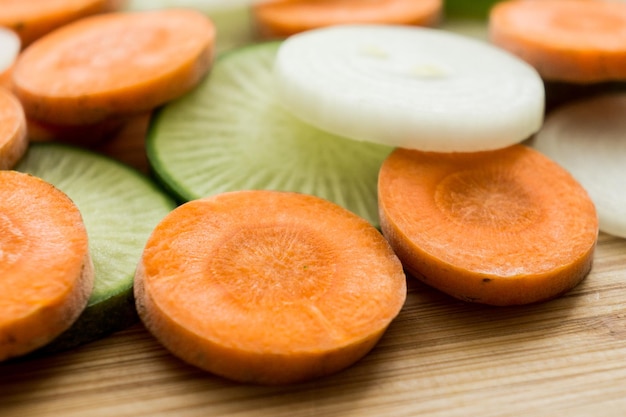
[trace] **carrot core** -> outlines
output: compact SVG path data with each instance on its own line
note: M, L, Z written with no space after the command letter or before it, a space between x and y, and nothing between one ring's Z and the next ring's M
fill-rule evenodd
M441 181L436 189L435 200L440 210L448 215L450 219L461 225L469 223L478 226L492 228L496 231L504 229L511 230L511 228L524 228L536 221L539 211L530 196L507 171L497 170L464 171L452 174Z
M279 294L293 304L316 299L322 296L332 284L333 268L333 252L326 241L318 237L311 231L277 225L240 230L222 241L211 259L210 268L211 276L228 291L230 295L239 301L248 303L250 307L269 308L279 302L271 295Z

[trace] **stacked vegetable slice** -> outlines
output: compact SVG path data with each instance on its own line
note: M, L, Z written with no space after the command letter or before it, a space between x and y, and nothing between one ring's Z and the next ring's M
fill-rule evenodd
M489 15L489 37L492 43L518 56L535 67L545 81L547 97L547 108L551 109L574 99L587 97L616 89L624 90L626 77L626 29L626 2L601 0L591 2L582 0L553 0L537 2L514 0L501 1L494 6Z
M160 220L174 208L174 202L148 179L134 170L104 156L85 150L65 145L41 143L31 145L27 153L17 166L16 170L36 176L52 184L71 198L80 211L89 237L89 247L95 270L95 283L86 308L73 326L44 348L47 352L66 349L94 340L135 323L137 319L132 291L134 271L142 250L152 230Z
M242 190L217 195L189 202L177 208L159 224L149 239L137 270L135 291L139 314L150 331L173 353L196 366L238 381L268 384L287 384L334 373L352 364L369 352L401 309L406 297L406 279L401 264L384 238L362 218L324 199L306 194L263 190Z
M523 61L484 43L430 29L351 25L317 30L293 36L283 43L275 63L276 89L281 102L297 116L322 129L353 138L406 148L395 152L383 164L378 184L380 218L382 230L409 271L426 283L464 300L497 305L526 304L552 298L573 287L589 272L598 231L595 209L584 189L565 170L529 148L518 144L540 129L543 120L544 100L542 80L537 72ZM574 223L561 217L564 203L573 219ZM562 239L568 241L565 246L555 244Z
M427 284L462 300L497 305L526 304L550 299L576 286L591 268L599 228L595 205L574 175L522 143L542 128L545 106L544 80L552 77L538 65L486 43L431 28L377 24L342 24L332 19L351 9L325 9L330 3L300 1L259 3L253 9L259 22L270 11L294 7L290 14L316 7L323 20L285 33L284 23L267 20L266 34L290 37L281 42L260 43L224 53L214 64L215 32L212 22L200 13L181 9L87 17L44 37L24 52L12 70L12 84L32 125L85 138L97 129L108 130L160 106L152 121L147 142L148 157L157 178L183 205L172 212L175 203L139 174L93 153L59 145L33 145L16 169L42 177L70 196L84 217L97 281L82 317L47 349L65 348L91 340L132 322L136 307L147 328L176 355L203 369L243 382L287 383L333 373L355 362L373 347L402 306L406 292L403 268ZM361 16L371 17L371 5L412 8L408 24L430 25L439 17L441 2L386 1L359 4ZM559 123L556 112L537 137L534 145L549 156ZM242 9L251 5L244 0L230 3L196 1L193 8ZM599 204L602 227L622 235L624 229L603 219L613 206ZM69 326L67 320L42 342L4 356L34 350ZM509 36L495 20L494 40L506 48ZM599 100L596 108L621 107L612 100ZM84 303L70 312L73 322ZM417 18L424 5L432 6Z
M26 120L21 104L10 92L0 88L0 170L5 169L12 169L26 151L28 145Z
M215 31L212 22L203 14L190 10L175 9L140 13L109 13L81 19L52 32L22 52L13 69L13 90L22 103L28 119L40 125L47 125L61 130L82 129L89 125L93 130L151 110L179 96L193 88L212 66Z
M41 179L11 170L0 170L0 249L0 278L3 289L0 300L0 361L28 353L46 344L65 330L74 322L85 306L94 282L93 265L89 250L88 235L79 209L64 193Z
M531 145L566 168L588 191L597 208L601 231L626 238L626 203L624 199L624 187L626 175L626 142L624 138L626 131L626 94L618 92L614 92L581 99L555 109L547 118L543 127L533 139Z
M346 24L390 24L401 25L434 26L440 23L442 16L443 0L371 0L367 1L357 0L328 1L310 0L271 0L257 2L252 8L252 14L260 36L266 38L285 38L292 35L313 29Z
M252 4L263 0L125 0L123 10L128 11L145 11L172 8L185 8L199 11L208 16L214 24L218 35L215 49L219 53L254 42L257 36L250 8Z
M563 166L575 176L590 194L597 207L601 230L614 235L626 236L623 205L620 197L623 193L623 145L621 140L625 127L623 121L624 101L623 97L626 78L626 3L614 1L596 1L566 0L534 2L510 0L501 2L492 9L489 22L491 39L494 44L515 54L536 68L546 85L549 114L543 127L532 142L533 146Z
M272 70L276 52L280 44L271 42L247 47L229 53L218 59L210 75L194 91L160 110L153 120L147 143L148 157L156 176L183 201L240 189L267 189L303 192L319 196L339 204L360 215L376 225L378 221L376 198L377 173L381 163L391 150L389 146L343 139L302 122L281 106L277 100Z
M542 81L533 68L508 54L484 43L438 30L414 27L368 25L362 26L346 25L308 32L288 38L281 47L275 63L276 91L280 100L289 111L311 124L325 130L357 140L364 140L396 146L436 151L475 151L499 148L522 141L538 130L542 122L544 97Z

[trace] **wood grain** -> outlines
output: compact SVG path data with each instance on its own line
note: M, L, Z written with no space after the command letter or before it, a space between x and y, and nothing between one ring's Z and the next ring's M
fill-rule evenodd
M374 350L356 365L336 375L303 384L281 387L264 387L236 384L198 370L179 361L162 348L140 324L75 350L41 358L24 359L0 364L0 417L56 416L253 416L257 417L366 416L610 416L626 416L626 240L601 235L592 272L578 287L562 297L542 304L511 308L498 308L467 304L447 297L411 279L407 301L400 315ZM99 149L147 171L143 145L144 125L138 124Z

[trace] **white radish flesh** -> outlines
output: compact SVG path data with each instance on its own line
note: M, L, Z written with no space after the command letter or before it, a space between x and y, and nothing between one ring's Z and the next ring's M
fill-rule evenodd
M280 102L291 112L303 120L321 129L349 138L429 151L475 151L501 148L525 140L540 128L543 121L544 91L542 80L534 69L516 57L484 42L441 30L417 27L374 25L341 25L301 33L288 38L280 47L275 66L276 89Z
M621 237L626 237L626 119L626 93L611 93L576 101L556 109L547 116L544 125L529 144L536 149L560 164L576 178L587 191L596 206L599 218L600 230L606 233Z
M250 6L258 0L129 0L126 5L125 9L131 11L139 11L160 9L167 8L192 8L208 15L216 26L217 36L216 50L219 53L254 41L256 35L250 10Z
M21 42L18 36L12 31L8 29L0 27L0 73L10 68L19 53L21 46Z

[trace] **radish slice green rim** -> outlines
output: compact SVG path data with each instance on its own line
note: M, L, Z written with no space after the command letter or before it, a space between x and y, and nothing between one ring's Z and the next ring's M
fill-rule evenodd
M626 183L626 119L626 93L607 93L569 103L561 106L549 113L542 128L529 143L533 147L558 163L571 173L588 192L597 209L601 231L626 239L626 195L623 190Z
M299 118L323 130L356 140L369 141L399 147L442 152L492 150L524 141L539 129L543 121L545 93L542 80L536 70L515 56L485 42L439 29L417 27L378 25L338 25L293 35L282 44L277 56L274 69L276 92L282 105Z

